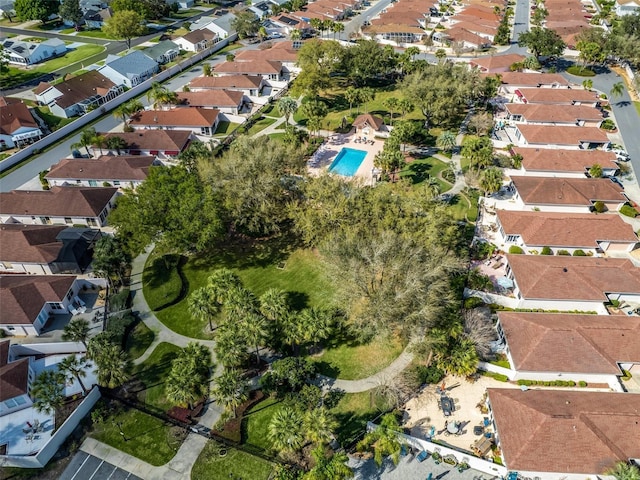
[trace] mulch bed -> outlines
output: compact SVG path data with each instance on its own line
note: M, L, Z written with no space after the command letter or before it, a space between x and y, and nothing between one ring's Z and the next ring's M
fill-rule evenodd
M226 422L221 430L214 430L214 433L222 437L237 443L241 443L241 427L244 413L253 406L263 400L265 396L263 392L259 390L253 392L252 391L248 401L237 407L236 412L236 417Z

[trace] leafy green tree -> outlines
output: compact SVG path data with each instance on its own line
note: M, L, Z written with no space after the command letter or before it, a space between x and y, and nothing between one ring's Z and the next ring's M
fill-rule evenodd
M8 64L9 66L9 60L6 52L3 45L1 43L0 45L0 75L5 76L3 75L9 71Z
M119 238L109 235L103 235L95 244L92 264L94 272L110 280L114 277L118 278L123 285L125 273L131 263L131 255L127 252Z
M247 401L249 397L249 384L243 377L241 371L234 369L225 369L221 375L216 378L215 385L212 391L212 395L216 402L224 406L228 410L232 410L235 419L237 407Z
M541 27L544 21L548 15L548 11L545 8L538 6L539 7L535 10L534 10L531 16L531 24L538 27Z
M195 402L205 396L208 389L209 369L211 365L211 351L205 346L196 342L190 342L187 346L179 352L177 356L172 362L166 385L166 390L167 398L172 401L182 405L187 405L192 409Z
M61 408L64 403L64 392L65 376L61 372L54 370L44 370L35 378L31 386L29 393L33 400L33 406L39 412L50 414Z
M79 0L63 0L59 8L58 15L64 20L68 21L73 22L75 28L79 23L83 16L83 13L80 7Z
M82 357L75 355L69 355L62 360L59 364L59 370L65 375L67 379L76 379L81 387L83 394L86 394L87 389L81 379L86 377L87 373L86 371L90 364L86 357Z
M521 47L527 47L536 58L543 56L560 56L566 47L566 45L562 39L555 31L543 28L538 26L534 26L528 31L520 33L518 39L518 45Z
M156 20L169 16L171 12L171 6L167 4L166 0L143 0L144 9L146 13L145 18Z
M385 142L385 144L382 151L375 155L374 160L374 165L384 173L394 172L399 169L404 162L404 156L400 149L399 142Z
M349 458L345 453L341 452L327 455L323 446L319 446L310 452L315 462L313 467L307 473L302 476L302 480L346 480L354 477L354 472L348 465Z
M441 192L441 187L439 181L434 177L430 176L423 185L427 194L428 198L434 198L438 196Z
M384 77L391 73L397 64L397 55L391 46L382 46L374 40L361 40L353 46L345 50L344 62L347 75L356 86L362 86L377 78Z
M448 130L445 130L437 137L436 142L436 146L446 152L451 152L456 146L456 134Z
M590 177L595 178L601 178L603 175L603 171L602 166L598 164L595 164L590 167L589 172Z
M68 324L64 326L62 337L63 341L76 342L81 342L86 348L89 337L90 325L88 321L81 318L75 318L70 320Z
M590 92L593 87L593 80L589 79L585 79L582 83L583 88L584 88Z
M277 103L278 110L280 111L285 118L285 125L288 130L289 127L289 119L294 115L298 108L296 100L288 96L284 96L279 99Z
M363 87L358 89L359 91L358 100L359 106L363 103L365 113L368 113L368 109L367 104L375 99L375 90L370 87Z
M435 56L438 61L438 63L442 63L445 60L447 56L446 51L442 48L436 49Z
M57 14L60 6L59 0L16 0L14 4L14 8L16 15L21 21L38 20L44 23L53 15Z
M303 417L301 413L294 409L288 406L283 406L275 412L268 425L267 436L271 443L272 449L281 454L285 454L292 453L301 449L304 444L305 439L303 425Z
M281 360L277 360L272 363L271 368L260 378L260 383L267 391L274 392L280 397L290 392L298 392L311 380L315 377L316 371L315 365L307 359L302 357L286 357Z
M162 252L202 251L213 241L221 236L223 229L219 206L209 191L205 189L196 172L191 172L182 166L170 167L151 167L147 178L135 191L127 190L117 200L117 207L109 214L109 223L116 228L124 249L133 256L137 255L150 243L156 242L156 247Z
M207 287L202 287L192 292L188 300L188 309L192 317L201 322L208 321L210 330L213 331L212 318L216 316L220 309L217 303L212 299L212 295Z
M617 462L614 467L607 472L608 475L612 475L617 480L640 480L640 468L636 466L629 463L621 462Z
M503 177L503 173L501 169L496 167L491 167L483 171L480 180L480 186L485 193L485 194L489 194L497 192L502 186Z
M132 10L115 11L113 16L106 21L102 27L102 31L109 35L118 39L123 39L126 43L129 50L131 47L131 40L136 37L143 35L145 31L145 28L143 24L144 19L142 15Z
M390 118L390 124L393 125L393 118L394 114L398 109L398 99L395 97L388 97L383 101L383 105L389 110Z
M352 107L354 103L360 103L360 91L353 86L349 86L344 92L345 99L349 104L349 114L352 115Z
M317 39L313 39L305 42L298 52L297 66L301 69L292 87L292 91L294 96L303 94L312 97L316 97L319 91L323 90L332 86L334 81L332 75L340 70L346 50L337 42L329 40L321 41Z
M144 1L132 0L113 0L110 4L110 8L115 12L126 11L134 11L138 13L142 18L147 18L148 14Z
M243 10L245 11L238 12L231 23L232 28L238 33L239 38L243 39L248 37L252 37L256 35L260 28L260 20L254 13L248 10Z
M490 165L493 157L493 147L490 139L487 137L468 136L464 139L461 151L462 156L469 160L471 168L475 167L477 171Z
M363 439L358 443L356 448L360 451L368 451L373 450L374 454L374 460L378 466L381 466L385 457L390 456L394 464L398 464L403 443L398 434L403 432L394 413L388 413L381 418L380 425L374 430L367 433Z

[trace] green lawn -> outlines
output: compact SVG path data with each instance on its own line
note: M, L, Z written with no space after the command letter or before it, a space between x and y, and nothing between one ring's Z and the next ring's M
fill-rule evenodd
M58 117L52 114L47 106L37 106L36 109L38 114L51 130L54 131L70 123L76 119L74 118L68 118Z
M412 183L415 185L420 185L430 177L434 177L438 182L442 194L452 188L452 185L438 177L440 173L448 168L446 163L433 157L429 157L424 159L416 159L409 164L400 171L399 176L411 179Z
M236 449L229 449L224 447L227 453L224 457L219 456L222 446L211 439L206 445L193 466L191 474L191 480L216 480L230 478L238 479L267 480L270 476L273 469L273 465L265 460Z
M244 414L243 421L243 442L262 449L266 451L270 450L270 442L267 435L269 423L272 417L280 406L280 402L272 398L267 398L251 408Z
M202 11L197 9L182 9L184 10L180 10L176 13L171 12L171 18L180 19L186 19L188 18L202 13Z
M134 367L133 373L146 387L143 391L139 392L139 399L148 405L164 411L168 410L175 405L168 401L165 396L166 381L171 368L171 362L181 350L180 347L164 342L157 345L152 354L142 363Z
M97 426L91 436L97 440L102 442L151 464L157 466L167 463L177 452L182 442L182 438L176 438L173 433L182 433L182 429L176 432L177 427L173 427L156 418L134 409L120 411L114 415L113 413L101 424ZM121 435L117 425L119 424L126 437L126 442Z
M224 251L211 252L201 257L191 257L182 270L187 280L189 289L179 302L156 312L157 317L168 327L180 334L194 338L210 338L206 323L195 321L190 315L186 307L186 299L189 293L205 285L212 271L219 268L230 268L238 274L248 289L258 296L271 287L289 292L294 308L303 308L307 306L325 306L332 303L335 289L324 274L320 259L312 250L298 249L290 254L272 243L267 243L254 248L249 252L243 252L236 248L227 247ZM143 278L145 298L156 299L160 297L159 290L170 298L177 296L176 291L182 286L174 286L174 291L169 293L162 279L168 276L164 273L156 278L147 264Z
M478 195L475 193L468 196L464 193L461 193L454 195L449 204L450 205L449 209L455 219L461 221L467 220L474 223L477 218L478 210Z
M268 134L268 137L275 140L281 140L285 137L285 133L283 132L276 132L278 133L274 133Z
M337 336L321 354L310 357L317 365L320 373L335 378L350 380L365 378L383 369L393 362L400 354L405 346L398 338L376 337L368 344L359 344L354 341L343 336Z
M637 112L640 117L640 101L635 101L633 102Z
M147 327L142 321L139 321L126 338L125 348L132 360L139 358L148 348L152 343L155 337L154 332Z
M227 121L220 121L218 125L215 133L216 135L223 134L229 134L237 128L241 124Z
M283 117L282 113L278 110L277 104L271 104L261 113L265 116L273 117L275 118L279 118Z
M151 310L159 310L177 301L182 289L182 281L179 275L176 267L177 263L182 261L182 258L176 255L168 255L161 257L156 256L154 251L149 258L145 266L143 273L143 283L145 287L144 292L145 298Z
M115 40L115 38L107 34L100 30L89 30L87 31L83 31L79 32L77 36L84 36L86 37L97 38Z
M246 134L250 135L254 135L258 133L266 128L276 122L276 118L262 117L254 123Z

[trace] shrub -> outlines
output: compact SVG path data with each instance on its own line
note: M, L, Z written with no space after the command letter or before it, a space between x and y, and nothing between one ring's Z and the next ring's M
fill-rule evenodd
M108 182L104 181L106 182L103 182L103 187L111 187L112 185Z
M550 247L546 246L544 246L541 251L541 255L553 255L553 252Z
M509 253L512 254L523 254L524 252L522 248L518 246L514 245L509 248Z
M559 255L568 256L570 256L570 253L566 250L560 250L556 253Z
M606 211L606 207L603 201L596 201L593 206L593 209L598 213L602 213Z
M573 252L573 256L586 256L586 254L583 250L579 249L578 249Z
M616 308L619 307L620 303L620 301L616 299L614 299L610 301L611 305Z
M585 67L577 66L573 65L575 66L568 67L566 71L571 74L576 76L589 77L593 77L596 75L595 72Z
M482 374L484 376L493 378L498 381L503 382L508 382L509 380L507 376L502 374L487 371L483 371Z
M429 366L417 365L416 368L416 372L421 384L434 384L438 383L445 377L445 373L433 365Z
M580 387L587 387L587 382L585 381L579 381L578 383Z
M627 204L626 204L621 207L619 211L621 214L629 217L634 218L638 215L638 211L634 208L631 206Z
M631 373L627 370L624 370L623 368L622 372L623 374L622 379L623 381L627 381L631 379L632 377Z
M464 300L464 308L467 309L473 309L482 306L484 306L484 301L481 299L477 297L470 297Z
M610 119L605 119L601 124L600 128L604 130L610 131L615 130L617 128L614 122Z

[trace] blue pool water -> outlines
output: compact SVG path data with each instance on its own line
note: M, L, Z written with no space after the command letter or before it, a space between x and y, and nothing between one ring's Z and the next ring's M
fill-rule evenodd
M367 154L366 151L344 147L334 159L329 168L329 172L338 174L344 176L354 176Z

